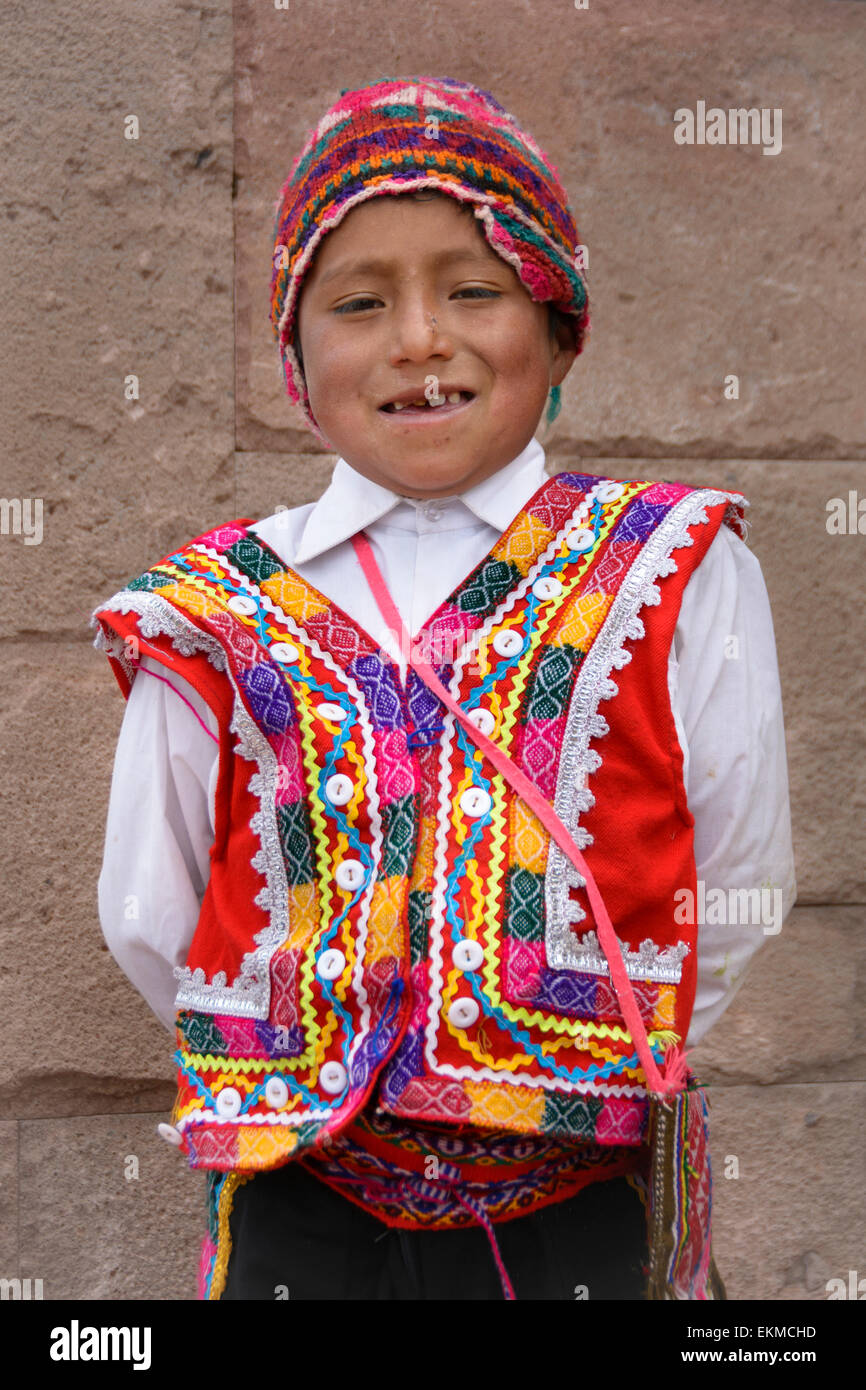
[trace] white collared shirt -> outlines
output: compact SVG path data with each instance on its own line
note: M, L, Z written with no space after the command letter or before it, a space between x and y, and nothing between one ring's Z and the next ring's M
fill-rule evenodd
M766 888L764 920L735 925L723 906L699 926L697 991L687 1045L696 1044L734 998L751 957L768 935L779 931L796 898L781 695L771 612L760 565L745 543L723 524L685 588L668 663L668 681L675 724L684 757L684 779L695 824L695 858L705 903L731 903L736 892ZM197 691L173 672L167 685L156 662L144 657L127 702L116 751L99 888L99 914L106 941L117 962L168 1029L174 1029L175 967L186 963L208 877L218 759L216 718ZM336 603L393 657L405 678L406 662L358 568L350 537L364 529L398 610L412 637L485 555L546 478L544 449L534 438L510 465L457 497L421 501L400 496L362 476L340 457L329 486L317 502L278 512L251 527L280 558ZM736 659L730 659L726 640L733 634L739 643Z

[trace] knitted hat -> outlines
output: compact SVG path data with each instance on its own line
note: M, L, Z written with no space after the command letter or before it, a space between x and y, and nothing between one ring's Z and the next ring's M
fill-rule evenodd
M358 204L380 194L396 195L418 187L433 188L471 205L491 248L512 266L534 301L548 302L571 319L578 354L589 328L588 298L577 226L556 170L533 139L487 91L451 78L410 77L382 80L359 90L346 90L310 132L275 205L274 247L270 318L279 347L289 398L300 405L312 430L327 444L312 414L304 374L293 345L301 286L321 240Z

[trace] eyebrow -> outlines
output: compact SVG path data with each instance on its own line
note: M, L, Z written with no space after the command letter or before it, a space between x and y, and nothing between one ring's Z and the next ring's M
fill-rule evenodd
M340 277L349 275L382 274L386 275L393 269L395 262L370 256L359 260L340 263L323 274L318 285L323 286ZM437 253L432 259L435 265L445 266L462 261L467 262L471 261L480 266L491 267L491 259L478 252L464 248L453 248Z

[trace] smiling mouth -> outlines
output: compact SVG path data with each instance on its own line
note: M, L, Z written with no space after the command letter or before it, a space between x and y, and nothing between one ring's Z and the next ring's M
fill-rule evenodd
M400 416L402 418L417 416L450 415L475 399L474 394L468 391L451 392L443 401L440 397L433 398L442 402L434 405L425 396L420 396L414 401L410 403L391 402L379 408L381 413Z

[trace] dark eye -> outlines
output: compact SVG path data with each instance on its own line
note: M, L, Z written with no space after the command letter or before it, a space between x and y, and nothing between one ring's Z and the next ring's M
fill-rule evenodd
M499 292L483 287L476 287L467 287L457 293L461 295L464 294L483 296L488 296L499 297Z
M379 301L368 297L359 297L335 308L335 313L345 313L355 310L361 305L371 305L375 307Z

